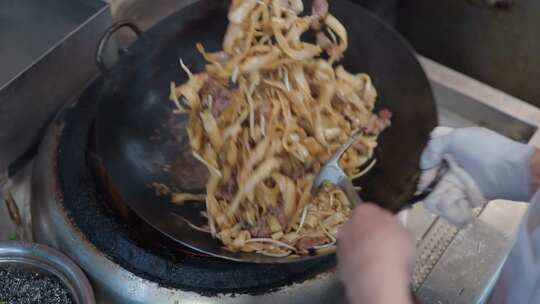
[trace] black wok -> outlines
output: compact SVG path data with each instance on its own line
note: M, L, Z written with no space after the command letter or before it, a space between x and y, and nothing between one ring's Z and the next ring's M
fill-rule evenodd
M205 204L172 205L167 196L159 195L151 185L154 181L165 184L177 190L196 192L204 191L206 169L191 158L185 129L186 117L171 114L172 105L168 98L170 82L183 83L187 77L179 68L179 57L195 72L202 70L205 62L195 48L195 43L200 42L210 51L219 50L226 25L227 4L221 1L201 0L168 17L141 35L137 40L110 70L106 71L90 89L99 106L96 124L97 151L112 185L123 201L139 216L159 231L186 246L212 255L233 260L266 263L276 263L296 261L312 257L271 258L256 254L232 253L222 250L220 240L212 239L210 235L190 228L178 215L188 218L198 225L206 224L199 214ZM379 93L377 104L378 109L389 108L393 113L393 125L380 136L380 144L376 151L377 164L370 173L357 182L363 189L361 195L363 199L373 201L394 212L402 208L413 198L419 173L418 165L420 154L437 122L434 101L429 83L412 49L397 33L369 12L350 2L337 0L331 1L330 12L343 22L349 33L349 48L342 63L351 72L364 72L370 75Z

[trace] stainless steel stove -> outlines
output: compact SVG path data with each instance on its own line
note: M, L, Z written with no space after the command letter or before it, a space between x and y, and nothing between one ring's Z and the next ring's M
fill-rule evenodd
M24 212L32 204L32 217L35 240L56 247L74 259L89 275L100 303L345 303L342 289L336 278L333 261L326 261L321 265L306 265L305 271L290 270L292 274L284 274L274 269L250 270L256 277L231 273L231 265L219 264L219 270L207 278L203 275L214 261L181 256L170 256L166 249L154 248L141 248L118 218L101 206L100 218L77 209L104 199L95 191L85 189L91 181L82 168L87 166L87 162L59 162L59 156L75 159L86 159L86 150L79 147L89 144L87 138L67 127L76 120L84 118L81 113L91 111L76 104L65 109L49 128L33 167L29 165L9 182L6 187L13 196L25 222L29 222L30 215ZM526 208L525 204L495 200L477 211L478 220L468 228L459 231L428 212L419 205L399 215L406 224L417 236L419 253L413 277L413 284L421 301L425 303L481 303L487 294L505 257L509 242ZM478 125L485 126L517 140L540 146L540 110L528 104L420 56L418 56L431 82L437 103L441 125L456 127ZM102 238L95 231L109 233L118 237ZM0 218L5 218L4 204L0 204ZM12 237L0 231L0 240ZM28 233L18 233L25 238L29 238ZM70 145L64 145L67 137ZM261 285L252 280L261 280ZM2 226L8 222L0 220ZM210 281L217 284L209 286Z
M77 102L62 110L53 122L44 138L33 168L31 209L34 235L37 241L59 249L72 258L89 275L99 302L104 303L216 303L337 303L342 302L343 294L335 276L335 256L318 260L284 265L269 265L238 263L193 254L159 242L148 244L148 238L158 237L150 234L141 237L141 222L135 223L115 212L109 197L103 189L92 161L92 135L96 106L92 98L81 97Z
M66 197L78 195L79 199L71 204L80 204L87 193L62 193L59 187L61 180L50 173L63 168L54 168L57 160L55 153L65 155L77 152L58 150L58 141L66 124L55 125L50 128L34 166L32 212L36 240L57 247L73 258L89 275L97 292L98 300L103 303L123 303L127 302L156 303L246 303L256 302L269 303L276 301L283 303L344 303L343 293L331 264L330 269L280 286L275 285L266 289L217 292L205 290L174 288L120 265L124 262L116 260L89 241L92 237L82 232L66 210ZM508 243L526 207L525 204L495 201L478 211L479 220L467 229L459 231L428 213L419 205L400 216L417 236L420 252L413 279L418 297L426 303L475 303L488 293L490 284L503 260ZM519 140L539 144L538 124L540 120L540 110L426 59L419 57L432 83L438 105L441 124L456 127L461 126L482 125ZM23 179L12 188L17 202L23 205L29 179ZM111 240L110 246L118 248L122 239ZM74 109L68 109L62 117L66 117Z

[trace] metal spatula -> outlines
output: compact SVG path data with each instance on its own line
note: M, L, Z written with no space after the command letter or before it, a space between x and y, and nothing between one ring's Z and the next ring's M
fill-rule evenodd
M339 159L358 138L360 136L365 133L365 129L358 129L353 132L346 142L335 152L322 168L313 183L312 192L315 194L324 182L329 182L341 188L346 195L349 201L354 206L363 202L352 182L339 165ZM445 160L438 170L435 177L423 191L414 195L410 201L403 207L408 207L426 198L433 190L449 168Z
M353 143L357 140L360 135L364 134L364 129L358 129L352 133L348 140L335 152L322 168L313 183L312 189L313 193L317 192L324 182L328 182L334 184L342 189L353 206L362 203L363 201L358 194L353 184L339 165L339 161L341 157Z

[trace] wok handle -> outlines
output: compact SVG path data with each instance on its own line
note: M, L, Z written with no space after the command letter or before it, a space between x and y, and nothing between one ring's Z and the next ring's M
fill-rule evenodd
M444 175L448 172L450 168L448 162L444 159L440 167L437 171L435 177L424 190L420 193L414 195L399 211L408 208L417 203L423 200L430 195L437 186L442 179Z
M354 206L358 205L363 203L363 200L362 200L350 179L345 176L345 177L341 178L339 182L338 181L338 186L344 191L350 203Z
M108 70L103 60L103 53L112 35L120 29L126 27L130 29L138 36L142 35L142 30L138 26L133 23L129 21L122 20L116 22L110 26L101 38L96 52L95 58L96 64L100 71L103 73L107 72Z

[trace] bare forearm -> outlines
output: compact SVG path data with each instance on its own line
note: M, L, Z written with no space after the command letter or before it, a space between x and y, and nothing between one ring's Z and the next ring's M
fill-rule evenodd
M363 304L367 303L374 304L413 304L410 290L408 276L405 271L396 271L396 269L392 269L388 266L381 266L369 269L365 269L367 273L363 273L361 277L362 282L357 281L358 284L346 284L346 289L348 297L352 304Z
M356 207L349 222L342 226L339 232L338 253L338 273L341 280L345 285L347 296L351 304L412 304L409 288L409 273L410 265L414 262L415 252L415 243L414 236L390 213L372 204L367 203Z

